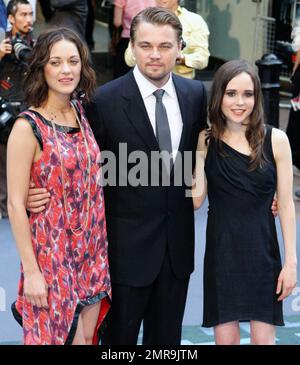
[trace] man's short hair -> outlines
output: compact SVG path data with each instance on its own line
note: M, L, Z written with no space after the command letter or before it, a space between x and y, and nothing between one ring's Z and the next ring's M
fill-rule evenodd
M27 5L31 5L29 1L27 0L10 0L8 4L6 9L7 11L7 16L10 15L14 16L16 14L18 5L23 5L21 4Z
M177 39L179 43L182 39L182 26L180 21L176 15L169 10L157 7L148 7L137 14L133 19L131 24L130 33L130 39L133 44L135 40L136 32L137 28L140 23L145 22L155 25L163 26L164 25L170 25L174 29L177 34Z

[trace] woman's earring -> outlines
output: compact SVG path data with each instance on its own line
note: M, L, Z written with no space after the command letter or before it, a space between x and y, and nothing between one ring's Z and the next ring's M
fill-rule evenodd
M71 99L79 99L81 102L85 96L85 92L84 92L80 89L75 89L72 94L71 97Z

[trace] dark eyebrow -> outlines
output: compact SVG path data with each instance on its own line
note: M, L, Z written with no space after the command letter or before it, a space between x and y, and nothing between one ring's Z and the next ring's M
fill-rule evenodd
M53 56L48 59L61 59L61 57L57 56ZM78 55L73 55L69 58L80 58L80 56Z
M144 44L149 45L151 45L151 43L147 41L142 41L138 42L138 45ZM159 46L164 45L173 45L173 43L169 42L163 42L159 44Z
M232 92L233 91L238 91L235 89L226 89L225 91L227 92L228 91ZM247 90L243 90L246 92L254 92L254 89L249 90L251 89Z
M27 15L28 14L33 15L33 11L29 12L21 12L21 15Z

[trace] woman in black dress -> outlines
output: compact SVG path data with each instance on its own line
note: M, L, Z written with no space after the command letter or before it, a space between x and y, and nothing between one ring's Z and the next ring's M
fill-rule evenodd
M251 344L275 344L275 325L283 326L282 300L290 294L295 286L297 273L295 218L295 212L292 194L293 175L291 154L288 140L284 132L270 126L264 125L260 82L256 72L246 61L236 60L227 63L219 68L215 75L209 109L211 128L200 133L193 191L195 209L200 207L207 193L209 202L204 269L204 310L203 327L214 327L214 331L216 344L240 344L239 321L251 321ZM285 261L282 267L280 256L274 218L271 207L275 192L278 200L278 212L282 229L285 248Z

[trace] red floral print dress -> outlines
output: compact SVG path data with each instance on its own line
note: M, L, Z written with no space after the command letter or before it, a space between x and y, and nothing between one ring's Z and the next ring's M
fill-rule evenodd
M86 146L80 128L70 128L56 125L57 135L61 149L59 154L57 141L51 123L37 112L28 110L20 115L29 121L42 149L42 157L32 165L31 178L36 187L45 188L51 193L50 201L43 212L30 215L30 223L33 249L40 269L49 287L48 292L48 299L49 309L39 308L30 304L25 298L23 289L24 277L22 266L17 300L12 307L15 317L22 326L24 334L24 344L29 345L33 344L40 345L47 344L56 345L71 344L75 335L80 312L85 306L101 301L99 317L94 339L96 344L98 330L110 306L111 290L107 250L107 238L104 199L101 180L100 152L88 122L85 117L80 103L76 101L74 104L81 120L81 124L87 140L88 149L91 157L91 169L89 177L89 170ZM88 189L90 178L90 206L88 209ZM60 154L63 161L63 168L61 165ZM62 169L64 176L62 180Z

